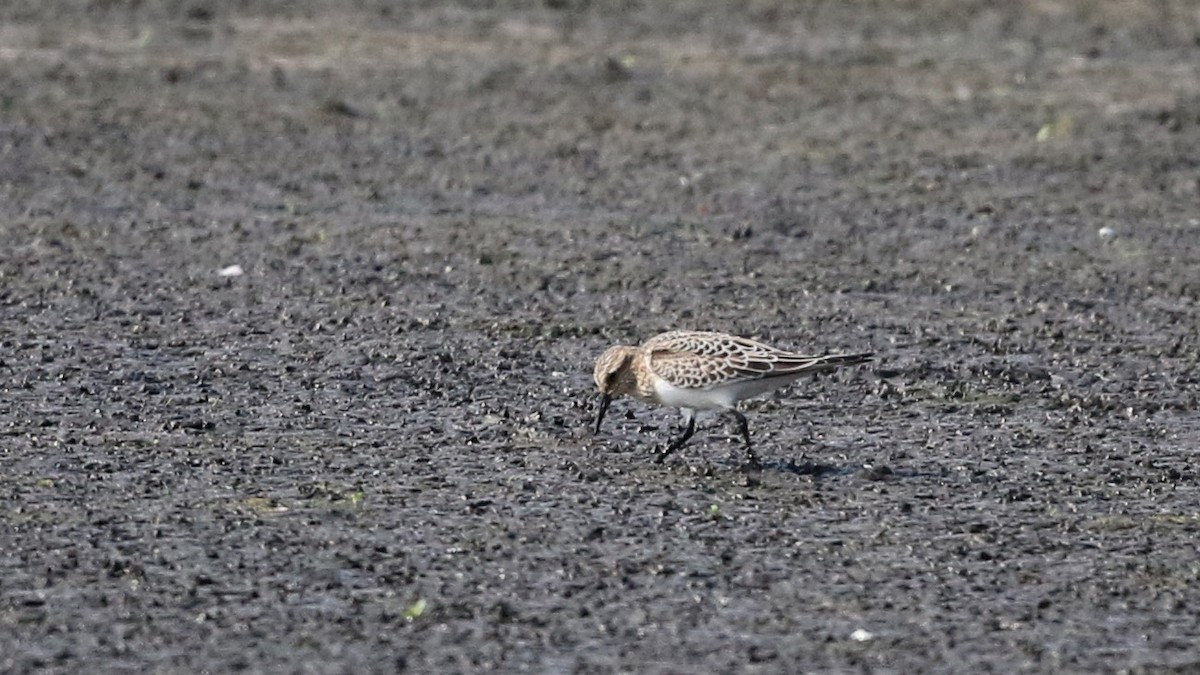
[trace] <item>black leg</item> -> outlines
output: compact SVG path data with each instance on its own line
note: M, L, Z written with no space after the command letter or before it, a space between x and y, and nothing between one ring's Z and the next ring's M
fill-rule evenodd
M695 429L695 415L689 415L687 419L687 426L683 433L673 441L669 445L664 451L658 454L655 459L655 463L662 463L666 457L680 448L693 436Z
M748 470L752 470L761 468L761 464L756 454L754 453L750 438L747 419L740 411L732 410L732 413L738 422L739 430L744 440L746 448L746 461L744 468Z

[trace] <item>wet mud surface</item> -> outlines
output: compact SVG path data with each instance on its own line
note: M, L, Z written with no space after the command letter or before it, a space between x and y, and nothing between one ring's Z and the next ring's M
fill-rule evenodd
M1200 286L1200 14L1187 2L649 3L312 3L18 2L0 8L0 664L3 672L540 672L1190 672L1200 666L1197 309ZM674 328L722 329L809 351L875 350L877 363L805 382L745 406L764 469L750 476L736 469L737 434L722 418L705 420L691 444L659 466L650 453L677 431L676 413L618 400L595 438L591 361L603 348Z

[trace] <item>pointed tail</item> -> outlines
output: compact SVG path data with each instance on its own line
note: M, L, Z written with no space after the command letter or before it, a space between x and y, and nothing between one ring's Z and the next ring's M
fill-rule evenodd
M790 377L802 374L821 372L868 362L873 360L874 353L855 353L851 354L837 354L818 356L803 356L799 355L781 360L772 373L765 375L769 378L782 377Z
M869 353L841 354L830 355L819 357L818 362L819 366L834 367L848 366L873 361L874 353Z

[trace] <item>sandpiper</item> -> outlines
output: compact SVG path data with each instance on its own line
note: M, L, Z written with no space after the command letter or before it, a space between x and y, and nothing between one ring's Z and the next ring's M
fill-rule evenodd
M599 433L602 421L612 399L626 394L643 401L681 408L686 428L654 460L660 462L684 445L694 434L696 410L728 410L736 419L746 447L746 468L757 468L759 463L751 444L747 419L736 407L739 401L769 392L808 374L870 361L873 353L806 355L779 349L748 339L718 332L674 331L655 335L638 347L619 345L610 347L596 360L593 376L602 396L594 433Z

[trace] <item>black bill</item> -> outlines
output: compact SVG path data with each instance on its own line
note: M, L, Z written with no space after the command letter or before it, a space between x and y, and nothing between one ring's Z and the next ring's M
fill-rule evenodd
M611 402L612 398L608 395L603 395L601 401L594 432L598 434L600 431L601 423Z

